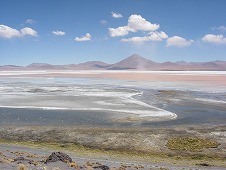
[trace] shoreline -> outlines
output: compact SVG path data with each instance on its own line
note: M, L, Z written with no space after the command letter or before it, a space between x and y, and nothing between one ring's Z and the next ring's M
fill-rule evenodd
M91 70L75 70L71 71L59 70L45 70L39 71L41 70L33 71L27 70L25 71L0 71L0 77L4 78L17 77L41 77L50 78L55 77L55 78L59 77L64 78L105 78L123 80L146 81L155 81L176 82L187 82L205 84L207 83L211 85L226 85L226 71L113 71Z
M153 120L157 120L161 121L161 119L164 120L172 120L177 118L177 115L174 113L162 109L155 107L151 107L158 110L159 110L157 114L156 111L151 111L155 113L153 114L149 114L151 113L150 111L147 113L140 113L138 112L134 113L130 111L112 110L113 109L91 108L70 108L52 107L48 107L30 106L1 106L0 104L0 108L21 109L25 109L38 110L42 110L49 111L47 110L55 111L53 110L71 111L92 111L96 112L94 111L106 112L104 111L110 112L114 112L122 114L127 114L130 118L131 116L138 120L141 119L146 118L146 120L152 121L152 119L153 117ZM163 112L160 112L161 111ZM167 114L164 114L165 113Z

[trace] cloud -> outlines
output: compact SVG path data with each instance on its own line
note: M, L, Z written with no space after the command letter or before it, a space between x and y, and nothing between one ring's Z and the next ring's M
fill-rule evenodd
M34 30L28 27L24 27L26 28L21 29L21 35L23 36L28 35L33 36L37 36L37 32Z
M193 40L187 40L181 37L177 36L174 36L167 39L167 47L171 46L184 47L190 46L193 42Z
M114 12L111 12L113 18L122 18L123 17L122 14Z
M226 39L222 34L220 35L209 34L205 35L202 39L202 41L215 44L226 44Z
M226 26L222 26L218 27L218 29L222 31L226 31Z
M0 25L0 37L5 38L19 37L21 33L19 33L21 32L17 30L12 28L5 25Z
M4 25L0 25L0 37L5 38L21 37L28 35L33 36L37 36L37 32L34 30L28 27L22 28L20 31L12 28L8 26Z
M105 20L100 20L100 24L105 25L107 24L107 21Z
M136 43L140 43L148 41L162 41L164 39L168 38L168 36L165 32L161 31L162 32L150 32L148 36L138 37L134 37L120 40L123 42L129 42Z
M214 28L211 28L215 30L226 31L226 26L220 26L218 27L212 27Z
M148 21L145 21L147 20L143 18L139 15L131 15L128 20L128 27L132 29L130 30L134 30L134 32L141 30L142 31L153 31L157 30L160 26L157 24L153 24Z
M57 31L59 30L55 31L52 31L52 33L58 36L62 36L66 34L65 32L61 31Z
M27 19L25 23L33 25L32 24L38 23L37 22L31 19Z
M77 37L73 40L78 41L80 42L81 41L90 41L91 39L91 35L88 33L86 33L86 35L82 37Z
M132 15L128 18L128 22L127 26L117 27L119 28L109 28L109 33L111 37L122 36L128 35L129 33L129 32L146 31L153 31L157 30L160 26L157 24L153 24L140 16L141 15Z
M164 39L168 38L168 36L165 32L161 31L162 32L150 32L149 35L149 39L153 41L162 41Z
M110 28L108 29L111 37L124 36L129 34L130 28L128 26L124 26L122 27L114 28Z

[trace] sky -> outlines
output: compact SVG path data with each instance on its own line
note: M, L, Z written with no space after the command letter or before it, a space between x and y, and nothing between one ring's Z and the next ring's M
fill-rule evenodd
M108 63L114 63L126 58L135 53L156 62L174 61L202 62L220 60L226 60L226 0L121 0L32 0L1 0L0 5L0 65L19 65L24 66L33 63L68 64L76 64L88 61L102 61Z

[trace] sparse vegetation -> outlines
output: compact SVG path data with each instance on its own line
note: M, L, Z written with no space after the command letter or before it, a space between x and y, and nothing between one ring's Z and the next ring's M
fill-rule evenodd
M208 139L204 139L196 137L176 137L174 138L169 139L167 143L167 147L172 150L191 151L201 151L206 148L217 148L219 145L220 144L212 140Z
M18 166L18 170L27 170L26 166L23 164L19 164Z
M170 170L168 168L164 168L162 167L158 170Z
M59 129L50 127L44 130L38 127L34 127L30 129L26 128L21 128L19 133L13 129L8 129L2 132L0 144L8 144L25 146L33 148L40 148L69 153L74 154L81 157L120 160L125 159L140 162L150 162L158 164L164 163L184 166L182 165L196 166L199 164L207 162L214 166L222 166L226 167L226 159L224 151L226 144L224 137L211 134L211 132L220 132L226 130L226 126L222 126L217 128L211 127L207 128L199 127L195 127L189 128L185 127L172 129L161 128L145 129L121 129L79 128L73 129L65 128ZM10 151L18 157L22 156L29 160L41 156L33 154L30 154L19 151L14 152ZM87 167L94 165L88 163ZM44 155L42 159L47 159ZM72 164L72 166L78 167L77 166ZM6 162L10 162L8 159Z
M62 144L58 143L47 143L41 142L43 143L33 142L20 142L4 141L0 141L0 143L7 143L9 144L25 146L33 148L48 148L53 150L62 151L69 151L72 153L76 153L77 156L94 157L98 158L99 157L107 157L111 159L120 159L120 158L132 160L137 161L150 161L154 163L162 163L162 162L171 164L173 163L177 165L181 165L186 164L189 162L190 165L194 165L199 164L203 162L208 162L212 164L210 165L221 166L226 166L226 159L222 157L212 155L207 155L200 153L198 154L194 152L194 154L179 155L177 154L160 152L158 153L149 153L135 152L123 150L105 150L85 147L83 146L71 143L66 143L65 145L66 147L61 148ZM76 163L67 163L71 166L75 168L77 167ZM89 162L86 162L86 166L91 167L93 166L91 162L87 161ZM122 169L126 168L122 166L121 169Z
M69 163L70 167L72 167L78 169L79 167L80 166L76 163L74 162L70 162L72 163Z

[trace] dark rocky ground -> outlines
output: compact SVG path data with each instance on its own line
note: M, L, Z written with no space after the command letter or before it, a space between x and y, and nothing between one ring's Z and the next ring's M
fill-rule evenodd
M45 167L48 169L60 167L62 169L72 169L75 167L70 167L70 161L66 163L61 161L45 164L46 160L51 153L59 151L68 153L74 161L78 164L80 169L90 169L99 166L94 162L98 162L111 168L124 169L122 165L134 166L125 169L136 169L138 164L143 165L138 169L158 169L162 168L175 169L180 169L184 168L191 169L198 169L202 168L213 169L224 169L226 166L226 126L197 126L166 128L132 129L82 128L70 127L66 128L58 127L36 127L32 126L22 127L2 126L0 130L1 146L0 145L1 159L1 169L10 169L17 168L20 162L30 169L40 169ZM92 167L85 165L89 161L93 162ZM18 147L18 145L30 147ZM21 158L15 161L13 160L17 158Z
M219 167L214 167L207 164L202 164L195 166L188 167L184 166L177 166L169 165L165 164L161 165L151 163L147 163L142 162L142 163L134 161L133 162L117 161L109 159L97 159L93 158L93 159L71 156L67 154L60 152L52 152L52 154L50 150L37 149L31 148L12 145L6 145L0 144L0 169L3 170L45 170L70 170L77 169L100 170L139 170L137 169L146 170L165 170L172 169L179 170L190 169L188 170L197 169L211 169L220 170L225 168Z

